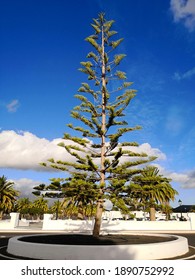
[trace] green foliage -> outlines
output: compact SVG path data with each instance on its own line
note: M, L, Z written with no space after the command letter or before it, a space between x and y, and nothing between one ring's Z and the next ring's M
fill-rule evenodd
M139 200L139 202L144 203L144 205L148 205L151 208L156 208L158 204L163 204L167 208L170 201L171 200L173 201L175 197L178 193L175 189L173 189L170 183L171 179L164 177L163 176L159 174L159 170L157 167L153 166L146 166L141 172L141 173L133 177L130 183L127 187L127 192L130 196Z
M125 134L141 129L141 126L130 127L125 116L125 110L132 100L136 95L136 90L130 88L133 83L128 81L125 72L118 70L118 67L126 55L117 53L116 50L123 40L122 38L112 38L118 33L111 29L115 21L111 20L107 21L104 14L100 13L97 19L93 19L92 27L95 33L85 39L93 49L87 56L87 61L83 61L79 70L86 75L89 83L83 82L78 90L79 94L75 95L80 104L72 109L71 114L76 123L81 122L80 126L71 123L67 126L77 132L76 136L65 133L63 138L66 142L58 144L63 148L71 155L74 160L70 161L49 160L49 166L62 171L68 171L71 176L65 182L61 182L61 192L65 197L72 198L76 201L79 206L93 204L97 205L96 221L95 223L96 233L98 235L104 197L109 195L118 206L125 208L125 204L120 196L120 204L118 198L125 187L131 180L134 175L140 173L138 166L155 159L154 157L149 157L144 153L133 150L140 145L134 142L122 142L121 137ZM93 142L89 139L93 138Z
M193 205L190 211L191 212L195 212L195 205Z
M135 189L138 194L139 190L141 192L140 197L144 198L144 200L151 200L156 202L156 203L160 202L161 203L169 202L170 200L174 200L176 194L178 194L176 190L173 189L170 183L171 179L164 177L163 176L159 174L159 170L157 167L153 166L146 166L142 171L140 175L137 175L133 177L132 182L130 186L130 188L133 193Z
M19 191L16 190L12 187L14 186L14 182L12 181L8 181L6 177L3 175L4 176L0 177L0 215L1 213L0 218L1 219L2 214L6 212L7 213L8 213L13 209L16 199L19 195Z

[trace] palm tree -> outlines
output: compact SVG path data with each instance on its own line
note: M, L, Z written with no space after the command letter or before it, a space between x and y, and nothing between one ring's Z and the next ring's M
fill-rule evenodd
M165 203L161 205L161 211L165 213L166 217L166 220L170 220L171 216L170 218L172 212L173 212L172 208L169 204L169 202L167 203Z
M40 219L41 214L42 216L43 214L48 212L48 201L46 200L42 197L41 197L37 199L33 202L31 209L31 212L34 212L34 214L37 214Z
M49 210L50 210L51 213L55 213L55 217L57 221L59 215L62 211L62 202L61 202L58 200L54 202L52 206L51 206Z
M170 183L171 179L164 177L163 176L159 174L159 170L157 167L153 166L146 166L142 171L140 175L134 176L131 183L130 182L129 190L132 196L137 198L147 206L150 208L150 220L153 221L155 220L155 209L157 204L159 203L164 204L168 204L171 200L173 201L175 197L178 193L175 189L173 189Z
M14 182L10 181L8 181L6 177L3 175L4 176L0 177L0 219L2 219L4 211L5 212L10 212L12 209L16 200L16 196L17 198L19 195L19 191L18 191L13 188Z
M92 214L94 206L95 206L95 202L99 193L97 186L94 181L94 179L90 173L83 173L79 175L73 175L69 178L63 179L51 179L51 183L47 186L43 184L35 187L34 188L33 194L39 196L51 198L63 199L60 206L66 215L70 217L74 214L79 219L83 219L87 212ZM92 209L90 212L88 208Z
M26 215L30 214L30 208L32 207L32 203L29 198L23 197L24 198L19 198L21 199L17 200L16 205L16 209L22 216L23 218Z
M70 199L69 200L69 204L72 204L73 208L75 205L78 211L77 216L78 219L83 219L86 212L86 210L89 205L93 208L94 203L97 199L98 191L97 192L97 187L94 182L91 182L87 180L85 180L85 175L83 174L84 177L82 178L77 177L76 175L72 177L67 179L67 183L66 181L62 186L62 191L65 197Z

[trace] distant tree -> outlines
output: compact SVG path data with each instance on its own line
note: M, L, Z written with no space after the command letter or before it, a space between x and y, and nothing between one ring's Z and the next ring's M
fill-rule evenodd
M153 166L147 166L142 170L141 174L134 176L129 186L128 187L130 196L137 197L141 202L145 204L146 208L148 205L150 209L150 220L155 220L155 207L160 203L166 205L171 201L169 200L174 200L175 196L179 193L174 189L173 189L170 183L171 179L164 177L163 176L159 174L159 170L157 167Z
M39 217L37 218L41 218L41 216L45 213L47 213L49 208L48 205L48 201L42 197L41 197L37 199L32 203L32 205L30 209L31 215L36 215Z
M64 199L60 204L62 208L66 207L69 213L74 212L74 216L77 212L77 219L83 219L86 213L88 206L92 206L97 199L97 185L95 189L95 183L92 188L91 182L89 182L80 178L75 176L67 178L62 181L61 179L51 179L51 184L47 185L42 184L34 187L33 194L38 195L49 198ZM75 212L76 209L76 213Z
M190 211L191 212L195 212L195 205L192 205L192 207Z
M136 94L136 90L129 88L134 83L128 82L125 72L117 70L125 55L118 52L117 50L123 39L113 40L113 36L118 33L112 29L113 20L106 20L105 16L102 12L97 19L93 19L93 24L94 34L85 39L92 46L93 50L87 56L87 61L81 63L80 71L87 75L89 83L83 82L75 97L80 101L80 105L75 107L71 112L72 118L82 123L82 126L77 126L71 123L67 126L75 131L75 136L65 133L63 139L67 141L59 144L62 147L71 155L74 160L66 161L51 159L46 163L42 163L43 167L49 165L53 168L70 173L72 177L69 182L72 187L72 192L76 193L71 182L77 178L78 182L85 182L82 189L82 184L74 185L75 189L81 189L83 193L85 187L88 194L93 193L93 189L97 192L95 222L93 232L93 236L98 236L100 231L104 201L105 197L110 193L114 201L114 193L117 197L122 190L124 186L135 174L139 173L137 166L155 159L144 154L134 150L139 146L137 142L122 142L121 139L126 133L141 129L141 126L129 127L125 115L125 111L129 104ZM116 94L120 91L120 95ZM80 133L80 138L77 133Z
M60 213L61 215L62 209L62 204L58 199L57 202L56 200L50 208L49 207L49 212L53 213L54 215L55 213L55 219L57 220L59 216Z
M98 188L95 183L93 183L87 180L84 180L79 177L73 176L74 177L67 178L65 183L62 184L62 189L65 197L69 197L71 200L71 204L77 207L78 211L77 218L82 220L85 216L87 207L94 204L94 203L97 199L98 195Z
M166 217L166 220L170 220L171 216L172 211L173 213L173 209L170 205L169 202L166 202L160 205L160 207L162 212L165 213Z
M22 217L26 217L29 216L30 212L30 208L32 207L32 203L29 198L25 197L21 198L16 201L16 205L15 206L16 211L20 213Z
M4 211L5 212L9 212L13 209L16 199L19 195L19 191L18 191L13 188L14 184L14 182L10 181L8 181L6 177L3 175L4 176L0 177L0 219L2 219Z

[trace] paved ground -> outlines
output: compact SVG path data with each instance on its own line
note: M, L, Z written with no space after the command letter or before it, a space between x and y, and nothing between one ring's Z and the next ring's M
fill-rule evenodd
M7 260L11 259L6 252L6 247L8 243L9 238L14 236L23 235L42 234L53 234L55 233L37 232L34 231L34 232L28 230L22 231L23 230L19 231L11 232L0 231L0 260ZM188 239L188 243L190 247L190 253L188 254L184 257L182 258L192 259L190 260L195 260L195 232L191 233L184 233L182 232L178 233L173 232L175 233L169 233L171 234L183 236L187 238Z

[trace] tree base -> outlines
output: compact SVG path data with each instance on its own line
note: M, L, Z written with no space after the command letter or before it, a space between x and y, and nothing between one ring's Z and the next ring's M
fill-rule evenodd
M51 235L39 235L14 237L9 240L7 252L13 255L35 259L54 259L81 260L96 260L100 259L109 260L119 260L154 259L173 258L177 256L186 254L189 250L188 246L188 242L186 238L178 236L159 234L129 234L109 235L94 237L90 235L74 234L55 234Z

